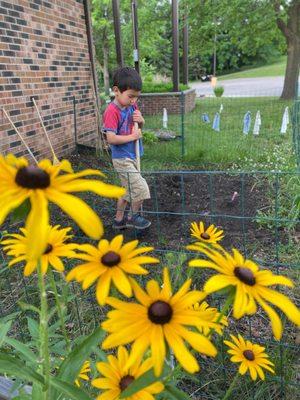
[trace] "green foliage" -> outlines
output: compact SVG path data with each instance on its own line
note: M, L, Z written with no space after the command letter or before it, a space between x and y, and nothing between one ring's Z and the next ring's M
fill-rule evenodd
M153 144L158 142L158 138L157 137L153 131L149 131L145 130L144 132L143 130L143 143L148 145Z
M190 79L199 79L202 74L212 74L213 55L215 47L217 55L217 73L237 70L244 66L273 61L277 59L286 52L285 38L277 26L273 1L254 2L253 0L215 0L212 4L211 0L185 0L180 9L180 32L182 27L183 15L188 9L189 37L189 67ZM141 68L141 73L144 80L152 83L154 75L158 74L172 76L172 26L170 1L140 0L138 6L139 39ZM111 77L113 71L116 67L116 53L111 0L92 0L92 17L96 50L101 85L103 88L103 75L105 67L104 54L108 56L108 69ZM125 65L133 65L133 50L131 6L129 2L120 2L122 46ZM288 2L281 2L279 17L286 21L289 6ZM182 56L182 47L180 47L180 56Z
M173 90L173 85L170 81L170 83L155 83L145 82L143 85L143 93L159 93L172 92ZM179 86L179 91L183 91L188 89L189 88L187 85L181 84Z
M222 96L224 92L224 87L222 86L216 86L214 89L214 93L216 97L222 97Z

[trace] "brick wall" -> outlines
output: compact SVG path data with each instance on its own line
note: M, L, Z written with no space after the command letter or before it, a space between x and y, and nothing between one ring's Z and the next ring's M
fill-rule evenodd
M97 124L92 74L88 45L86 25L83 0L10 0L0 1L0 108L4 107L27 143L38 159L50 155L50 150L39 122L38 116L29 97L34 96L42 116L46 128L58 156L63 156L74 149L73 97L75 96L77 112L77 130L78 142L92 145L95 140L97 129ZM27 155L26 149L2 112L0 110L0 153L12 152L18 155Z
M190 89L180 93L182 92L166 93L149 93L141 95L139 101L139 106L143 115L151 115L162 114L163 108L167 108L168 114L180 114L183 105L185 113L189 112L193 110L195 106L195 102L196 94L194 89Z

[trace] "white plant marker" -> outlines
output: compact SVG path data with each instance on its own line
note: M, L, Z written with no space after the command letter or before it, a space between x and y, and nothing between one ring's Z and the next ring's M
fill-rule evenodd
M253 135L259 135L260 131L261 121L261 117L259 109L256 114L254 126L253 131Z
M220 106L219 113L221 114L224 108L222 103Z
M282 118L282 123L280 132L281 134L285 134L287 131L288 126L289 122L289 109L290 108L286 107Z
M165 108L163 108L163 128L167 129L168 127L168 118L167 109Z

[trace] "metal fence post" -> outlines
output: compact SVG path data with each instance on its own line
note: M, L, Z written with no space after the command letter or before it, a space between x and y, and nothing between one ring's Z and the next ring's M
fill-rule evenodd
M180 98L181 117L181 156L183 160L185 153L185 134L184 130L185 104L185 98L184 93L185 92L181 91Z
M300 171L300 100L295 100L292 110L292 126L293 140L296 159L297 165L298 170Z
M74 127L74 131L75 149L77 153L78 151L78 145L77 128L77 124L76 107L76 100L74 95L72 99L73 103L73 119Z

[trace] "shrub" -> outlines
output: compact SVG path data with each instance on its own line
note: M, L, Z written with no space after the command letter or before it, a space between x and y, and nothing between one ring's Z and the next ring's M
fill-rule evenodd
M145 93L159 93L172 92L173 90L173 84L171 83L158 83L144 82L142 92ZM179 87L179 91L181 91L185 90L189 88L187 85L180 84Z
M216 86L214 89L214 93L216 97L222 97L222 96L224 92L224 87L222 86Z
M158 138L157 137L153 131L145 130L147 131L143 131L143 143L146 144L152 144L158 142Z

